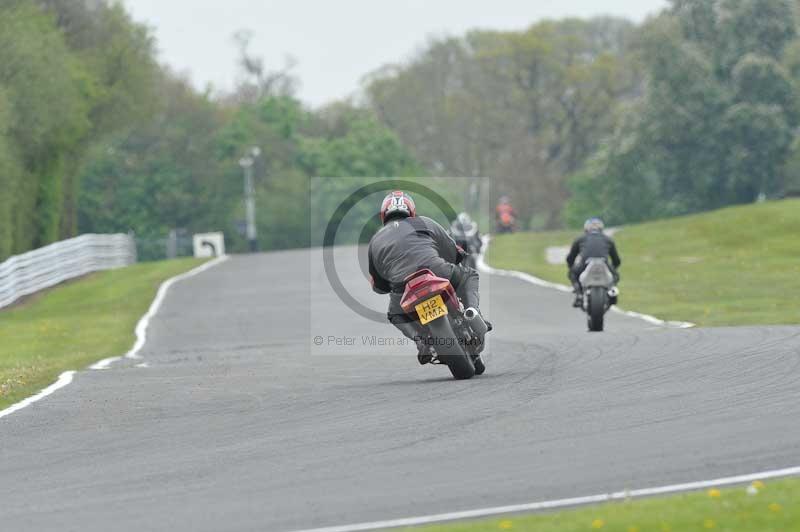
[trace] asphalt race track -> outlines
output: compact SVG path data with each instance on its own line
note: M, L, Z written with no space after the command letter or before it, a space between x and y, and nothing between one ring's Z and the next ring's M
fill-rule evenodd
M0 420L0 529L19 531L285 531L440 513L688 482L800 465L800 327L676 330L660 328L611 313L605 334L587 334L583 314L570 308L570 296L509 278L484 278L485 313L496 323L485 376L466 382L454 382L445 368L418 367L413 348L390 344L398 337L388 324L372 322L355 314L327 287L319 252L290 252L236 258L173 287L151 328L143 356L148 368L124 360L106 371L80 371L74 383L31 407ZM381 297L370 294L351 249L342 249L337 263L344 284L360 300L378 310L386 305Z

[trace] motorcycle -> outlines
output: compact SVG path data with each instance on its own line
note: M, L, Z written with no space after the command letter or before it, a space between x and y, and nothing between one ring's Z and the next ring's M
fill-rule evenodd
M475 309L465 309L449 280L438 277L430 270L425 269L414 273L407 279L401 306L408 317L416 322L422 328L422 336L432 355L432 364L439 364L448 366L454 378L460 380L465 380L484 373L486 368L480 354L481 347L480 340L488 331L487 324Z
M453 232L452 235L458 246L462 248L466 252L467 256L462 260L462 264L473 269L477 269L477 261L480 251L481 242L477 234L477 228L473 228L463 233Z
M468 254L466 258L462 262L462 264L468 267L473 269L477 269L477 262L478 254L470 250L471 249L464 248Z
M499 213L497 221L497 226L496 230L498 234L511 233L516 232L516 218L510 211L504 211Z
M588 260L587 265L579 279L584 292L583 308L587 315L589 332L600 332L604 330L604 316L611 307L617 303L619 292L615 284L615 278L606 261L598 258L592 258Z
M478 230L478 225L472 221L468 214L462 212L451 225L450 230L450 235L456 243L466 254L461 261L462 264L473 269L477 269L477 261L481 251L482 243Z

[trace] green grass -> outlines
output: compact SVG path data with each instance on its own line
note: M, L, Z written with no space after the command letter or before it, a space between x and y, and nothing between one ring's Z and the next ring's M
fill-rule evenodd
M744 487L684 494L660 499L641 499L607 504L556 513L521 517L517 516L503 517L479 522L442 525L412 529L416 532L481 532L486 531L541 532L599 531L617 532L674 532L691 531L784 532L800 530L800 480L790 479L758 485L757 493L749 495Z
M705 326L800 323L800 307L796 300L800 287L800 200L788 200L733 208L697 215L625 227L615 238L623 259L622 306L671 320L690 321ZM556 532L603 530L627 532L700 530L759 531L800 531L800 479L774 481L752 496L741 488L614 503L542 515L506 518L414 529L418 532L471 532L497 530ZM498 236L490 246L487 262L495 268L524 271L553 282L568 284L565 265L549 265L544 254L549 246L569 246L577 232L548 232Z
M800 289L800 200L785 200L720 210L703 214L625 227L615 238L623 260L620 305L624 308L658 316L663 319L693 322L702 326L773 324L800 324L800 305L796 302ZM548 246L567 246L578 235L574 232L547 232L497 236L490 247L487 260L492 267L525 271L547 280L567 284L566 267L546 264L545 251Z
M201 261L186 259L166 262L138 264L127 268L99 273L58 287L34 297L20 305L0 312L0 410L40 390L55 381L60 373L67 370L80 370L101 359L124 354L135 342L134 328L137 322L146 312L155 296L159 285L165 280L199 265Z

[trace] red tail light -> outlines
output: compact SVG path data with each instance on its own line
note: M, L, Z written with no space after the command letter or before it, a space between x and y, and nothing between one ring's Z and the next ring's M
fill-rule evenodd
M448 280L435 276L430 270L422 270L409 277L401 304L402 307L406 313L412 315L416 313L415 306L425 300L439 294L447 294L446 301L449 301L453 296L449 293L453 291L451 284Z

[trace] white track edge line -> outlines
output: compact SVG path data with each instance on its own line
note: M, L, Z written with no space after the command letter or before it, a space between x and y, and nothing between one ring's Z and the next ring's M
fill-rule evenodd
M204 264L190 271L167 280L160 286L155 299L146 314L141 318L136 327L135 332L137 339L133 348L125 356L108 358L90 366L89 369L96 370L107 369L111 364L124 358L139 358L138 353L146 343L146 331L150 321L157 313L170 287L176 283L204 272L228 260L229 256L225 255ZM73 370L62 373L57 381L34 395L24 399L0 412L0 419L12 414L39 401L70 384L77 372Z
M10 415L26 407L31 405L48 396L71 383L76 372L74 371L68 371L61 374L58 378L56 382L45 388L36 394L25 399L1 411L0 412L0 419Z
M649 496L660 495L739 484L760 480L800 475L800 466L751 474L649 488L633 490L626 490L604 494L488 508L364 523L302 530L295 532L361 532L373 530L418 526L465 519L487 517L498 515L569 507ZM489 274L516 278L535 285L571 293L572 289L564 285L552 283L523 272L495 269L485 263L485 251L488 246L489 238L485 237L483 250L478 259L478 270ZM688 328L696 326L688 322L667 322L651 316L634 312L615 309L617 312L655 324L681 328Z
M355 532L425 525L444 522L478 518L507 514L563 508L621 500L704 489L714 487L721 487L768 479L800 475L800 466L783 469L695 482L632 490L624 490L611 493L496 507L390 520L302 530L295 532Z
M493 275L511 277L538 286L553 289L567 293L573 293L572 287L547 281L526 273L512 270L505 270L493 268L486 263L485 258L485 254L491 240L487 235L483 239L484 244L481 252L478 258L477 264L479 271ZM671 321L665 321L653 316L636 312L624 310L617 307L613 306L610 311L629 317L642 320L654 325L681 329L693 328L697 325L691 322Z
M141 359L139 353L146 343L147 335L147 330L152 319L158 312L169 290L174 284L202 273L228 260L229 256L225 255L204 264L194 269L169 279L161 284L155 297L148 311L139 321L135 329L136 342L132 348L123 356L111 357L100 361L90 366L89 369L96 370L102 370L107 369L112 364L123 359Z

